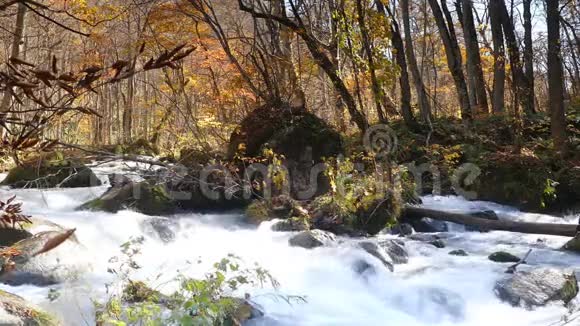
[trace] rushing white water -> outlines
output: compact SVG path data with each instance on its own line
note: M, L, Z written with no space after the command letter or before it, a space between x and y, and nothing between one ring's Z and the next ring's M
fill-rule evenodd
M388 272L377 259L349 245L348 240L338 246L311 250L289 247L287 242L292 233L271 232L267 222L257 228L241 224L241 214L185 214L172 217L177 221L175 240L166 244L142 231L141 222L149 217L130 211L122 211L116 214L97 212L74 211L77 206L105 191L106 186L91 188L35 190L12 190L0 187L0 198L16 195L24 204L25 213L54 222L66 227L77 228L76 236L83 245L68 243L47 254L43 259L71 267L77 277L55 287L61 295L54 303L46 299L50 287L0 285L1 289L20 295L59 316L66 325L94 325L93 299L103 299L106 284L113 279L107 271L110 257L119 255L119 246L133 236L145 235L146 240L142 247L142 254L138 259L142 267L134 277L158 286L174 278L179 271L190 276L202 275L212 264L232 252L250 265L257 262L271 273L280 283L279 294L304 296L307 302L289 304L270 295L274 290L270 288L252 290L252 296L264 309L266 316L255 324L266 325L454 325L552 325L568 312L562 305L552 305L530 311L502 303L493 292L494 283L507 275L503 272L510 265L493 263L486 258L492 251L503 250L522 256L532 247L533 251L528 260L529 264L576 268L580 272L580 257L557 250L567 239L562 237L526 235L504 232L463 232L460 226L452 227L453 232L445 233L447 248L441 249L415 241L405 241L410 255L409 264L395 265L395 273ZM424 197L424 206L463 211L493 209L503 218L562 223L562 219L538 214L526 214L505 206L483 202L469 202L457 197ZM359 276L352 264L361 257L374 266L377 273ZM451 256L447 253L454 249L465 249L470 255L466 257ZM570 216L566 221L573 223L577 217ZM388 234L378 238L395 238ZM160 287L163 292L172 289Z

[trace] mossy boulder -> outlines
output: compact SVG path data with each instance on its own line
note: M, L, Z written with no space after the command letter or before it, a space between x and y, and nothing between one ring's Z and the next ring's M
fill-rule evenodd
M46 312L28 302L19 296L13 294L2 290L0 290L0 325L15 325L38 326L57 326L62 324L58 320Z
M13 188L70 188L100 186L101 182L91 170L78 160L72 159L65 159L58 155L41 157L27 161L22 164L11 169L6 177L0 184L9 186Z
M362 230L372 235L376 234L382 230L390 224L395 222L400 217L402 209L400 198L389 192L383 195L378 194L362 197L356 212L356 218L353 224L356 229Z
M247 221L252 224L258 225L263 222L269 220L273 218L272 211L270 205L266 201L262 200L255 200L246 208L245 212Z
M280 195L269 200L263 199L256 199L251 204L246 207L246 216L249 223L256 224L273 219L288 219L292 217L302 218L302 219L307 220L310 218L309 213L299 202L285 195Z
M329 194L318 197L311 203L312 221L315 228L327 230L337 234L360 235L368 234L372 235L376 234L388 226L388 225L397 221L401 215L402 207L401 198L392 192L387 192L384 194L363 193L358 194L355 198L344 199L339 196L334 197Z
M567 304L577 296L578 292L578 283L574 271L559 270L552 268L539 268L529 271L519 271L515 273L513 277L499 281L494 288L496 294L501 300L506 301L515 306L521 306L529 308L544 306L551 302L558 302Z
M291 217L291 218L279 221L271 227L273 231L283 232L306 231L310 229L310 224L308 219L304 217Z
M342 138L339 133L324 121L302 107L292 107L285 103L270 103L256 109L246 117L231 135L228 150L228 159L243 158L252 158L261 156L265 149L270 149L275 153L284 157L283 163L289 173L289 179L292 196L298 199L309 199L329 191L329 181L321 172L317 175L315 180L311 180L311 173L314 166L322 162L324 158L337 156L343 152ZM315 181L317 185L311 184Z
M499 251L493 253L488 256L488 259L494 262L503 263L516 263L522 260L518 257L510 253L503 251Z
M34 217L29 217L31 223L21 223L14 226L13 225L0 222L0 247L9 247L20 241L33 237L35 234L46 231L66 231L67 229L60 225L50 221ZM73 241L78 242L74 234L70 236Z
M571 211L574 212L580 212L580 166L573 166L564 168L556 174L555 198L550 206L550 210L554 211L567 213Z
M94 210L115 213L123 209L133 209L147 215L165 215L174 213L176 209L176 204L163 185L155 185L145 181L138 183L128 183L118 187L112 187L100 197L92 200L80 206L79 210Z
M555 192L552 181L554 177L549 167L539 158L532 154L495 153L487 156L480 163L481 174L470 189L474 191L478 200L485 200L513 206L528 211L545 211L555 198Z
M580 254L580 233L566 243L563 247L563 249L570 251L575 252Z

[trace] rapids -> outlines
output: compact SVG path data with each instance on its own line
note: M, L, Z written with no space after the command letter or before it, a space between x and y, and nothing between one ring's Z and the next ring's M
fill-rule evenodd
M120 254L119 246L133 236L145 236L138 261L142 267L132 278L142 279L164 292L171 292L171 280L180 272L190 276L202 275L215 262L231 253L240 257L249 266L256 262L269 271L280 284L279 293L285 295L301 295L307 303L294 302L290 304L273 296L274 290L269 287L247 290L267 314L263 319L255 321L254 325L401 325L408 326L431 325L509 326L526 325L560 325L559 321L568 311L560 305L552 305L530 311L503 304L493 293L494 282L506 276L504 272L509 264L497 264L488 260L487 256L494 251L503 250L522 256L531 248L533 252L528 259L529 264L575 268L580 273L580 257L557 250L567 241L565 237L525 235L505 232L465 232L462 226L454 225L444 235L447 247L443 249L407 239L405 245L410 254L409 264L396 265L393 274L384 268L378 260L349 244L352 240L344 238L339 246L311 250L289 247L287 242L292 233L270 232L268 221L257 228L243 224L241 212L222 214L179 214L171 218L177 222L172 226L176 235L174 242L165 243L142 229L141 222L150 217L131 211L123 211L113 214L98 212L75 211L76 207L104 192L108 186L91 188L32 190L13 190L0 187L0 199L16 195L26 214L52 221L66 227L77 229L76 235L81 245L67 243L42 258L66 266L71 274L68 282L50 287L0 285L1 289L20 295L61 318L66 325L94 325L94 307L92 301L105 298L105 284L114 280L108 270L110 258ZM487 202L469 202L459 197L440 197L428 196L423 198L424 206L465 212L483 209L494 209L500 217L527 221L562 222L561 218L520 212L516 209ZM362 258L375 267L375 273L360 275L353 268L354 261ZM454 249L463 249L470 254L466 257L451 256L447 253ZM57 290L60 295L53 303L46 298L51 288ZM579 216L569 216L566 221L574 224ZM396 238L385 234L377 238Z

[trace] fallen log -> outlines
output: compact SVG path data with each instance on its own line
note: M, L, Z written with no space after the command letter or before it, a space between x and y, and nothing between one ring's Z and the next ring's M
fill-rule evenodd
M524 222L505 220L492 220L476 217L472 215L437 210L412 206L406 206L402 214L402 218L413 219L430 218L435 220L439 220L476 227L487 230L496 230L532 234L552 235L573 237L578 233L576 224L541 223Z

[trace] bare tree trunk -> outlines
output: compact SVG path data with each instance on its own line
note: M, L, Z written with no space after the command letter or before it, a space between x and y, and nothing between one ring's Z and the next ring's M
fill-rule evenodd
M499 5L499 12L505 37L506 41L512 74L512 82L514 85L514 91L515 103L514 112L517 120L520 120L520 112L518 104L528 113L532 113L530 110L530 101L533 102L532 93L530 92L528 83L524 74L520 58L519 48L512 20L503 1L496 1Z
M19 3L18 8L15 27L13 36L11 52L11 57L17 58L20 54L21 44L23 40L24 33L25 27L25 20L27 9L24 3ZM12 90L8 88L4 91L2 100L0 104L0 122L5 119L5 114L10 108L10 104L12 97ZM0 140L4 135L5 129L0 125Z
M358 109L355 101L344 81L338 73L338 68L331 60L318 40L311 33L308 28L301 19L296 19L296 22L285 17L277 16L266 13L255 11L253 7L249 7L241 0L237 0L241 10L249 13L258 18L272 19L284 25L297 34L304 42L317 65L326 72L333 85L342 98L350 115L352 120L362 132L366 131L369 125L367 118L363 111ZM289 2L294 17L300 17L300 12L293 1Z
M397 64L400 68L400 73L399 80L401 96L401 113L406 124L411 128L415 128L417 124L411 108L411 91L408 72L404 46L401 36L399 26L397 22L390 11L388 10L390 17L391 15L392 33L392 43L395 50L395 57ZM388 7L386 9L380 0L376 0L377 10L386 16Z
M133 113L134 99L134 76L127 79L127 94L126 99L124 103L123 114L123 143L127 144L131 143L132 139L133 118L132 117Z
M560 25L559 0L546 0L547 12L548 46L548 72L549 94L549 104L551 120L551 132L555 147L559 151L564 152L566 145L566 126L564 104L564 98L563 71L561 54L560 33Z
M376 108L380 123L381 122L385 124L387 120L381 103L383 97L381 87L377 77L375 67L372 48L368 30L366 25L365 18L365 8L363 8L362 0L356 0L357 17L361 35L362 39L363 47L367 57L371 82L371 87Z
M501 23L499 2L504 0L490 0L489 3L490 21L493 43L494 70L493 79L493 87L492 106L494 114L502 114L504 111L505 85L505 51L504 40Z
M446 5L445 0L442 1L442 6L448 21L446 22L437 0L429 0L435 21L440 33L445 49L448 67L453 77L461 110L462 119L466 124L470 124L472 120L471 108L469 99L469 95L466 82L462 68L462 62L460 50L457 41L450 14Z
M528 96L532 99L527 102L528 107L523 109L527 112L535 113L535 89L534 82L533 59L533 51L532 28L531 5L532 0L523 0L524 15L524 51L523 56L526 80L528 84L527 87L529 92Z
M401 6L403 25L404 30L405 52L411 74L418 99L418 104L421 115L421 119L425 122L430 122L432 116L431 107L422 77L418 67L417 60L415 55L411 33L409 11L409 0L401 0Z
M475 27L473 13L473 5L472 0L461 0L461 16L466 46L467 58L467 67L468 77L473 85L473 93L471 94L474 100L474 113L477 115L487 115L489 111L488 108L486 89L481 65L480 50L477 38L477 33Z

